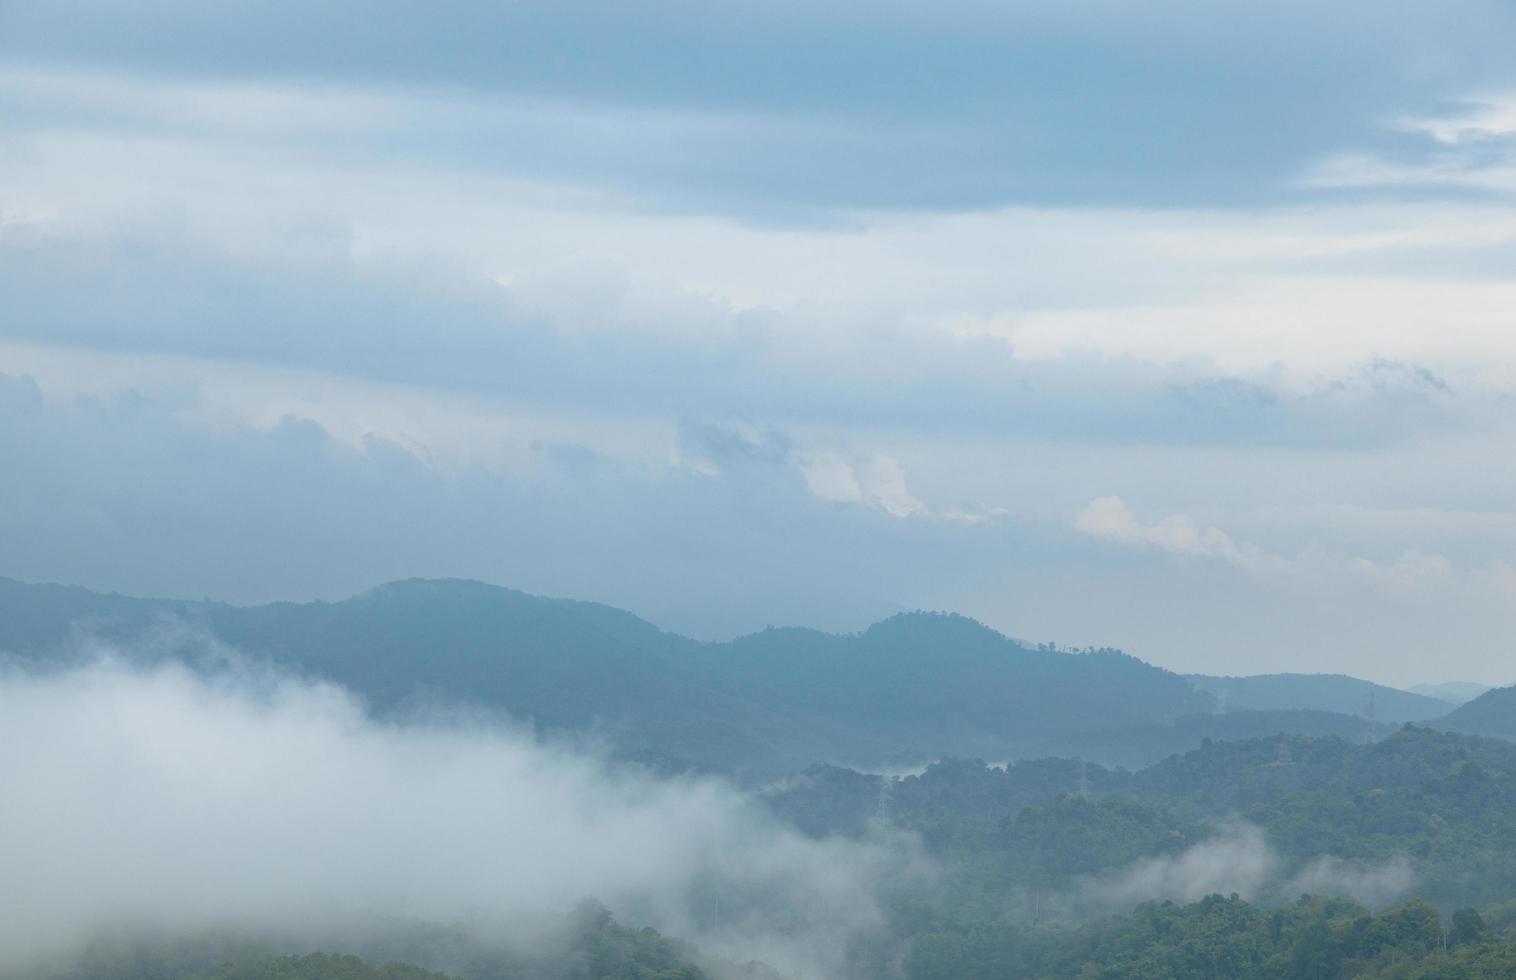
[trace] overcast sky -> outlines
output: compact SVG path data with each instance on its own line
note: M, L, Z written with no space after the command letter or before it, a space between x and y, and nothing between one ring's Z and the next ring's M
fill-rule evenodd
M1117 646L1172 669L1218 673L1340 670L1391 682L1516 679L1516 9L1505 3L898 2L204 3L7 0L0 21L0 575L136 593L244 600L338 598L394 577L454 575L627 607L666 627L713 638L780 623L853 630L900 608L955 609L1030 641Z

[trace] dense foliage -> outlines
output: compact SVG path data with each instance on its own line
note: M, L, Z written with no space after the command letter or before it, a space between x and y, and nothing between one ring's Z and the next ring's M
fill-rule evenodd
M179 656L210 635L353 687L382 707L403 705L419 691L504 706L558 732L592 731L611 720L624 754L663 765L745 772L776 816L815 837L872 835L882 827L922 842L935 870L884 886L882 924L851 950L854 975L925 980L1013 978L1482 980L1516 974L1516 743L1408 725L1398 731L1341 713L1295 708L1219 713L1183 679L1111 650L1068 652L1019 644L960 616L901 615L853 636L775 629L725 644L696 644L606 606L542 599L473 583L401 582L345 602L234 608L208 603L156 603L0 582L0 646L45 658L64 651L65 622L116 638L178 622L153 650ZM591 903L532 951L433 925L388 929L316 952L298 942L216 935L100 939L72 961L26 975L31 980L699 980L713 964L694 948L651 930L625 926ZM1247 887L1198 889L1167 871L1209 848L1254 862ZM905 776L884 776L825 763L770 781L790 761L855 757L908 760L927 747L958 753ZM1354 698L1363 682L1320 677L1248 686L1248 697ZM1508 691L1494 691L1460 709L1467 728L1499 728L1513 718ZM721 965L712 974L778 980L763 964ZM1135 872L1154 868L1152 884L1126 885ZM1080 753L1081 758L1037 756L1052 746ZM964 755L1033 760L993 765Z
M987 980L1012 977L1095 980L1337 980L1349 977L1490 980L1512 977L1516 946L1491 942L1476 911L1461 910L1448 930L1435 907L1416 900L1375 913L1346 901L1308 897L1272 910L1236 898L1214 895L1195 903L1149 902L1128 913L1073 928L1029 927L998 923L967 929L946 928L914 937L903 965L908 980Z
M125 931L99 937L66 962L28 970L24 980L454 980L707 980L693 948L650 929L621 925L602 907L589 901L562 922L525 944L493 940L489 935L419 923L391 923L349 941L364 957L326 952L286 952L301 943L275 937L255 939L219 931L169 937ZM754 980L776 980L771 972L759 967L722 964L724 975L745 975ZM431 970L411 964L417 962L431 964Z
M1375 885L1388 898L1418 894L1433 905L1413 905L1423 916L1465 907L1506 908L1490 921L1515 920L1516 872L1516 745L1411 727L1373 744L1288 736L1210 744L1135 773L1058 758L995 767L976 760L944 760L915 775L888 777L818 766L773 787L766 798L776 812L812 835L863 834L882 822L914 830L945 871L930 888L894 896L892 927L897 940L908 945L919 976L1080 975L1074 965L1048 959L1090 943L1089 962L1123 964L1093 976L1297 976L1280 965L1310 959L1293 938L1285 949L1274 916L1296 877L1316 867L1312 888L1352 887L1331 879L1356 874L1373 883L1375 870L1404 868ZM1138 918L1104 919L1103 886L1144 860L1174 858L1240 824L1259 828L1270 874L1253 882L1262 906L1237 903L1144 907ZM1342 960L1354 971L1403 969L1344 933L1345 904L1320 903L1289 908L1319 911ZM1158 940L1172 932L1185 951L1206 947L1189 929L1217 931L1228 940L1185 967ZM1428 959L1426 969L1462 970L1468 963L1498 963L1504 952L1453 953ZM1245 960L1246 972L1206 973L1225 961L1229 971ZM1115 960L1098 950L1128 949ZM1397 955L1409 955L1406 942L1396 941ZM1323 857L1338 861L1319 872Z
M411 965L394 963L374 965L351 955L333 955L315 953L302 956L280 956L246 960L228 964L203 980L453 980L444 974L434 973Z

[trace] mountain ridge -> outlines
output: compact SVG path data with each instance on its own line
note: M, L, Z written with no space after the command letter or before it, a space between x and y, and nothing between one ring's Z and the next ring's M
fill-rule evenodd
M798 627L772 628L721 642L694 641L609 604L545 597L465 579L408 579L389 582L341 600L236 606L208 601L139 599L69 587L0 580L0 648L33 660L55 658L80 647L80 636L96 636L129 651L150 635L155 655L192 652L210 639L351 689L382 713L434 701L474 703L528 720L544 733L606 739L622 754L655 764L762 776L818 763L914 764L939 755L1008 758L1065 753L1129 766L1197 746L1204 739L1283 733L1350 735L1365 733L1363 721L1344 713L1297 708L1218 712L1216 698L1187 678L1115 650L1064 651L1026 645L959 613L900 612L855 633L839 634ZM163 631L165 621L189 628Z
M1435 722L1435 727L1450 731L1510 739L1516 739L1516 685L1492 689L1456 708Z
M1424 722L1447 714L1450 708L1447 702L1343 674L1329 673L1275 673L1237 676L1186 674L1185 678L1217 698L1219 706L1228 709L1239 708L1259 710L1323 710L1354 716L1366 716L1371 697L1376 719L1392 722Z

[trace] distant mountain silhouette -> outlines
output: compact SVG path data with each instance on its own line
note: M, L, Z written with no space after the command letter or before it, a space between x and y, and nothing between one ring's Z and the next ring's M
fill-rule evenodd
M1462 705L1492 689L1488 685L1472 682L1451 681L1451 682L1418 684L1408 688L1410 692L1436 698L1455 705Z
M1150 766L1173 755L1189 752L1208 742L1234 741L1283 735L1321 737L1337 736L1354 742L1388 736L1401 726L1381 721L1371 725L1365 719L1340 713L1316 710L1243 710L1186 716L1165 724L1147 724L1070 736L1048 743L1038 755L1074 755L1107 765L1136 769Z
M0 580L0 649L36 661L77 656L97 638L142 658L215 656L218 643L353 689L382 713L405 712L435 702L473 704L531 722L544 732L599 739L623 754L656 764L760 775L789 771L820 761L866 766L911 763L946 754L1001 759L1074 753L1099 761L1138 765L1211 739L1289 733L1362 735L1362 720L1320 711L1241 711L1217 715L1215 698L1184 678L1116 651L1066 652L1025 646L963 616L933 613L899 614L857 634L838 635L800 628L771 629L725 643L702 643L660 629L628 612L593 603L546 598L466 580L413 580L391 583L343 601L234 606L209 602L137 599L67 587ZM1391 700L1381 716L1395 717Z
M1435 727L1450 731L1512 739L1516 739L1516 685L1490 690L1431 723Z
M1196 687L1213 695L1223 710L1241 709L1273 711L1294 710L1326 711L1349 715L1365 715L1372 695L1376 719L1389 722L1420 722L1447 714L1448 702L1340 674L1313 674L1281 673L1238 677L1223 677L1204 675L1185 675Z

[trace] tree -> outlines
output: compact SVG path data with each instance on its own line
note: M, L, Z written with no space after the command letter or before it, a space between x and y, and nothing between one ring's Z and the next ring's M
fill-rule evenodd
M1488 938L1488 932L1485 922L1479 912L1471 908L1464 908L1455 912L1452 917L1452 925L1448 937L1449 946L1453 948L1485 942Z

